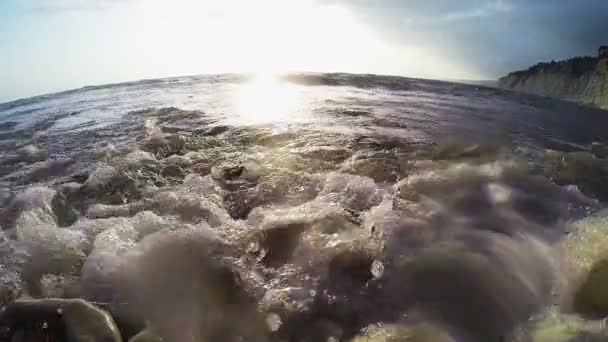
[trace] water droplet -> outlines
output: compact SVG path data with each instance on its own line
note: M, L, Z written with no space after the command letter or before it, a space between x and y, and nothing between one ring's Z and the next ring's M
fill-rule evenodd
M275 313L269 313L266 317L266 323L270 331L278 331L282 323L281 319L279 315Z
M377 279L381 278L384 272L384 266L382 262L378 260L374 260L371 266L371 272L373 276Z
M46 322L43 322L42 327L42 329L47 329L48 327L48 322L44 321Z

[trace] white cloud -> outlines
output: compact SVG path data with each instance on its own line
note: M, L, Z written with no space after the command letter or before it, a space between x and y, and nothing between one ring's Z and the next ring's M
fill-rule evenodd
M445 21L461 21L465 20L490 17L498 14L511 12L513 9L513 5L503 0L499 0L476 8L471 8L466 10L454 12L449 13L441 17L440 20Z
M88 11L102 10L107 9L114 5L127 2L131 0L28 0L28 9L33 12L44 12L46 13L53 12Z

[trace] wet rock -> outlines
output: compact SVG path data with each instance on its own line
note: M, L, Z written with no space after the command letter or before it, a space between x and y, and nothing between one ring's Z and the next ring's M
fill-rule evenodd
M163 342L164 340L160 337L151 331L147 329L146 329L136 335L129 340L129 342Z
M372 273L372 266L374 262L374 255L368 251L362 249L346 248L335 255L330 261L328 271L328 280L331 287L339 287L345 285L350 286L361 287L375 276Z
M44 274L40 280L41 292L41 298L74 298L78 297L80 293L79 284L79 277L71 275L66 275Z
M228 213L233 219L241 220L247 218L247 216L256 205L255 202L255 197L249 195L249 193L245 191L241 192L232 192L228 193L224 199L224 205Z
M0 311L8 304L18 298L20 294L20 291L15 287L9 286L4 284L0 286Z
M107 204L122 204L130 200L139 198L140 195L135 183L125 173L114 167L109 165L99 165L96 170L92 172L87 180L82 186L83 192L94 195L99 200Z
M210 164L205 162L196 162L191 168L193 172L204 176L204 175L208 175L211 171L212 168Z
M157 159L152 153L145 151L135 150L122 157L113 158L112 162L120 168L140 168L148 166L152 166L157 163Z
M48 152L41 150L37 147L33 145L27 145L16 151L18 155L21 160L30 163L32 163L46 160L48 157Z
M533 317L521 327L515 330L514 336L514 340L518 341L543 342L596 342L605 341L608 337L608 331L605 330L604 325L601 320L595 321L584 320L578 316L565 314L560 312L555 308L551 308L541 314Z
M327 175L324 187L319 196L331 194L336 194L336 200L345 208L354 211L360 211L367 210L381 203L386 193L384 190L379 188L371 178L331 172Z
M179 154L183 152L186 148L188 139L183 136L174 134L163 133L159 132L155 132L146 139L141 147L142 150L147 151L152 153L159 158L163 158L169 156L173 154Z
M376 325L366 328L363 333L350 340L350 342L386 342L397 341L428 342L453 342L454 340L445 332L440 329L440 328L424 324L407 326L409 325L399 325L392 324L388 325Z
M114 217L130 217L134 215L138 212L144 209L143 203L136 202L120 205L112 205L96 204L88 208L86 215L87 218L92 219L98 219Z
M58 226L65 227L70 225L77 221L79 214L78 210L73 206L68 196L67 197L63 191L58 191L53 198L51 204L52 209Z
M142 241L142 254L133 261L132 266L136 306L149 323L149 327L166 341L179 341L185 336L190 336L193 341L231 341L238 338L254 341L268 341L267 330L264 320L258 313L254 303L241 286L239 278L235 272L218 257L225 251L226 246L209 233L193 232L161 233Z
M346 162L343 168L344 172L350 173L371 178L377 182L394 182L406 177L411 167L405 157L401 157L393 152L373 152L375 153L360 154L353 156L352 160Z
M406 276L405 283L412 287L418 308L430 317L469 337L474 341L500 341L516 326L526 321L546 300L552 285L551 269L547 259L538 254L543 250L537 250L536 242L504 239L495 237L492 257L488 256L462 244L453 242L436 245L415 256L408 264L403 271ZM497 269L495 264L500 264L501 268Z
M112 218L97 219L93 219L81 218L67 229L83 233L87 237L88 241L93 241L98 234L109 229L114 228L126 226L131 226L132 222L128 218L120 217L110 217Z
M273 289L266 291L263 297L260 301L260 305L265 312L276 312L286 316L294 312L301 311L313 302L313 298L314 296L309 289L302 287L285 287L287 288Z
M563 163L567 173L583 193L604 202L608 202L608 160L597 159L589 153L585 152L573 152L565 155L563 159Z
M134 249L140 237L138 232L129 220L123 220L122 224L113 226L99 233L95 238L92 250L82 267L81 278L81 287L83 295L90 300L113 303L120 295L119 290L125 287L120 285L126 281L126 277L124 271L125 266L128 261L128 256Z
M185 150L192 151L198 151L205 150L222 147L224 144L220 139L214 136L192 136L187 138L184 146Z
M72 167L75 163L74 159L64 158L58 159L51 159L33 164L28 172L23 176L22 181L25 183L41 182L50 178L63 176L67 175L71 173L73 169Z
M122 341L121 337L112 317L106 312L83 300L77 299L46 299L42 300L19 300L8 305L0 315L0 326L9 327L9 335L13 337L20 336L26 340L67 341L70 342L91 341L118 342Z
M162 168L161 174L163 177L170 178L182 178L186 175L186 171L181 167L177 165L167 165Z
M190 159L193 163L197 163L205 161L207 161L207 158L203 153L195 151L191 151L187 153L184 156Z
M0 223L3 229L9 229L14 228L17 220L22 213L29 212L28 217L33 218L38 218L39 221L50 223L54 223L55 219L52 207L52 201L56 194L55 191L46 187L38 186L27 188L27 189L13 198L9 203L4 216L0 218Z
M608 316L608 290L605 288L608 281L608 259L600 259L594 263L582 283L574 294L574 309L579 313L588 317L595 318L603 318Z
M36 297L42 295L41 279L46 274L50 274L71 275L78 274L85 258L85 253L89 248L89 243L85 235L80 232L61 228L45 223L40 223L34 224L32 220L17 222L17 239L27 247L28 251L28 257L23 269L21 276L27 286L27 290L29 294Z
M97 160L104 162L108 162L114 157L119 154L119 151L113 144L109 143L104 146L99 146L97 147L95 152L96 154Z
M185 156L177 155L172 155L160 161L166 165L175 165L181 167L186 168L191 166L193 162L192 161L189 157Z
M261 255L261 260L265 265L274 267L283 265L292 257L299 243L302 234L308 227L304 224L289 224L272 226L257 233L255 239L259 245L259 252Z
M88 179L83 186L88 190L93 191L101 191L107 188L112 186L112 184L121 178L120 171L114 167L109 165L101 165L92 173L91 173Z
M492 145L470 144L462 142L455 142L448 142L437 145L432 153L432 158L435 160L446 160L469 159L473 159L490 158L494 159L499 152L499 147Z
M597 158L604 159L608 159L608 145L595 142L591 145L591 153Z
M178 215L183 221L195 223L205 221L212 226L218 226L228 218L227 213L212 201L195 193L186 193L169 191L157 194L153 200L152 206L154 210L162 215Z

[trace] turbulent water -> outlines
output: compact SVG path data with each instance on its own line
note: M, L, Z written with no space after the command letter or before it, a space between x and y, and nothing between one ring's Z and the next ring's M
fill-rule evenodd
M511 341L529 318L568 297L569 274L561 253L562 242L578 220L601 216L608 193L608 112L563 102L475 86L406 78L339 74L303 74L273 78L233 75L184 77L91 87L0 104L0 304L20 298L83 298L111 312L125 340L146 327L167 341L367 341L381 326L422 327L436 335L415 341ZM41 330L10 318L4 334L14 334L20 329Z

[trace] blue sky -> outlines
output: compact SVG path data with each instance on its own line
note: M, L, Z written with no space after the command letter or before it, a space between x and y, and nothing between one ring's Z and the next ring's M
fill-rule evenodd
M432 78L471 79L491 79L540 61L594 54L599 45L608 43L608 0L284 0L171 0L0 0L0 102L88 85L170 76L206 73L239 72L334 71L379 73Z

